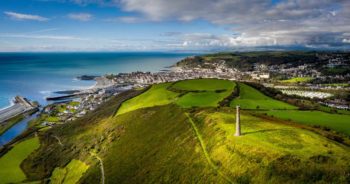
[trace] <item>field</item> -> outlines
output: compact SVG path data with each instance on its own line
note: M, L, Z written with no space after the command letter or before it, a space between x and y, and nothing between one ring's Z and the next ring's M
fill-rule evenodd
M208 91L210 92L200 92L198 93L190 92L186 94L177 100L176 103L177 104L182 107L186 108L193 107L216 107L221 100L230 94L230 91L226 92L216 93L217 92L212 92Z
M210 79L196 79L194 80L187 80L174 83L166 83L153 85L148 91L123 103L117 114L119 115L128 112L141 108L163 105L169 104L174 102L180 106L185 108L192 107L216 107L220 101L232 93L235 83L226 80Z
M56 168L53 172L52 176L51 177L51 183L54 184L59 184L63 183L68 184L74 184L78 182L81 177L86 171L89 167L88 165L87 165L83 162L82 161L73 159L66 167L62 168Z
M346 133L344 134L350 135L350 115L347 115L333 114L317 111L301 111L291 110L285 111L281 110L277 110L275 111L266 111L267 115L271 116L285 120L290 120L295 122L304 124L309 125L317 125L330 128L339 132Z
M296 78L292 78L287 80L283 80L280 82L287 83L302 83L311 81L313 78L309 77L294 77Z
M277 100L275 100L263 94L259 91L255 89L254 88L242 83L239 84L240 90L240 92L239 97L233 100L229 106L233 107L239 104L242 109L251 109L262 110L281 109L297 109L297 107L291 105Z
M125 102L122 105L118 111L118 115L121 114L135 110L141 108L151 107L153 106L169 104L169 103L173 102L178 95L177 93L167 90L167 88L172 84L170 83L164 83L160 84L154 85L151 88L144 93Z
M7 153L7 154L0 158L0 163L1 167L0 172L0 183L15 183L20 182L26 179L26 177L22 170L20 166L23 160L27 158L29 154L39 147L39 141L38 137L34 137L21 142L15 145L16 146Z
M198 79L194 80L188 80L177 82L172 86L172 88L188 91L207 91L226 90L233 89L234 85L234 83L230 81L225 80L211 79Z

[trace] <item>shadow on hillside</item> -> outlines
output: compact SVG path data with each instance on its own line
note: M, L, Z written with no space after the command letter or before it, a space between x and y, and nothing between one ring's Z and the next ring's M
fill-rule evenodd
M281 130L286 130L290 128L279 128L277 129L266 129L255 131L247 132L243 132L242 135L246 135L250 134L261 133L269 132Z

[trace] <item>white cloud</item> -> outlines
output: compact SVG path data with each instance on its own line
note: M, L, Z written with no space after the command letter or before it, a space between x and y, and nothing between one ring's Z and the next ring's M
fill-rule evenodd
M39 35L21 34L0 34L0 37L7 38L19 38L36 39L54 40L87 40L82 38L72 36L60 35Z
M119 17L116 17L105 19L105 21L110 22L116 22L131 23L138 23L143 21L142 19L138 17L128 16L123 16Z
M150 0L146 1L140 0L120 0L120 5L125 11L138 12L144 14L150 21L177 20L181 21L206 20L215 24L231 27L234 33L238 33L237 37L221 35L216 35L216 41L211 40L211 45L233 45L237 44L255 46L266 45L292 45L296 44L309 45L335 45L344 43L345 35L350 33L350 1L346 0L285 0L273 5L271 1L261 0L190 0L178 0L174 1L160 0ZM185 45L197 45L199 44L210 45L209 42L201 41L187 41Z
M68 13L68 17L71 19L81 21L88 21L92 19L90 18L94 17L90 14L88 13L70 13L69 15Z
M5 14L9 17L16 20L27 20L42 21L46 21L50 19L37 15L25 14L8 11L5 11L4 14Z

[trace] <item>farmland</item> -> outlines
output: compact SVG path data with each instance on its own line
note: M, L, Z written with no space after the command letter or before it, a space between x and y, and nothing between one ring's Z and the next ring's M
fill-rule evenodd
M14 148L10 150L7 154L0 158L0 163L1 167L0 172L0 183L9 183L20 182L26 179L26 177L21 168L20 165L24 159L26 159L29 154L39 147L39 141L38 137L34 137L21 142L15 145Z
M266 111L267 115L275 117L280 119L293 121L299 123L305 124L307 125L327 127L337 131L340 132L350 135L350 115L333 114L317 111L304 111L290 110L286 111L282 110L276 110L272 111Z
M121 107L118 112L118 115L127 112L141 108L163 105L169 104L174 102L180 106L185 108L192 107L216 107L220 101L232 93L235 83L230 81L214 79L198 79L196 80L187 80L174 83L169 83L155 84L148 90L146 92L123 103Z
M171 87L173 88L188 91L207 91L226 90L233 89L234 85L234 83L230 81L225 80L211 79L199 79L195 80L188 80L177 82Z
M281 109L297 109L297 107L291 105L277 100L275 100L263 94L259 91L250 86L247 85L243 83L238 84L240 88L240 92L239 97L238 97L231 102L231 106L233 107L237 105L240 105L242 109L253 109L262 110Z
M85 173L89 166L85 164L85 163L78 160L73 159L66 167L62 168L56 168L53 172L51 178L51 183L54 184L62 184L60 183L74 184L78 182L81 176Z
M174 101L174 100L178 95L178 94L168 90L166 89L172 84L170 83L162 83L164 84L160 84L154 85L148 90L144 93L127 101L123 103L118 112L118 114L120 114L134 110L141 108L149 107L168 104Z

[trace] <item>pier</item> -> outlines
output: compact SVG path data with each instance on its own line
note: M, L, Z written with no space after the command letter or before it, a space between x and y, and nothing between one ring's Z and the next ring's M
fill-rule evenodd
M16 96L14 100L14 102L15 104L11 106L0 111L0 123L2 123L16 116L37 108L35 105L25 98L20 96Z

